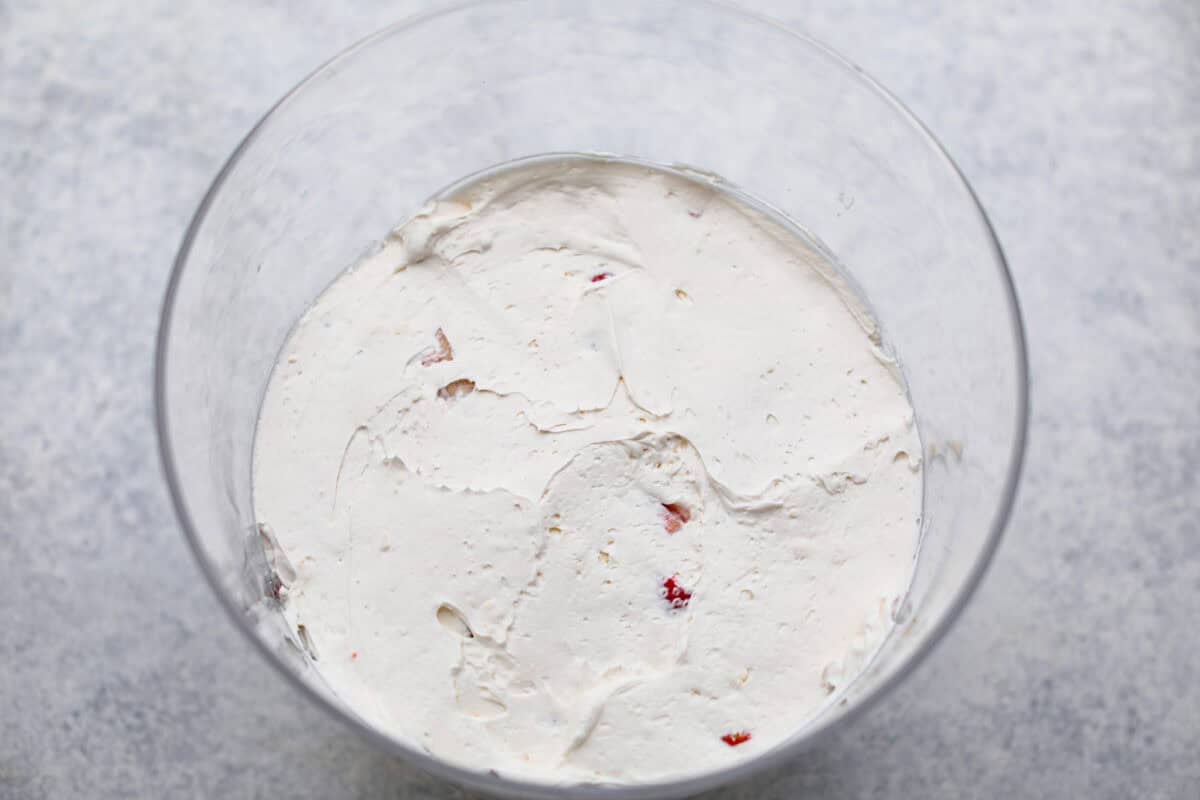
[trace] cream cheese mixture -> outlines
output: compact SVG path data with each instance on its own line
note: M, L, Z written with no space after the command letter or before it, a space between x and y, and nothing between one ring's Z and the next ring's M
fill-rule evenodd
M865 308L806 239L703 178L621 161L579 157L528 162L462 185L395 230L381 250L334 282L302 318L283 349L265 397L255 445L254 494L257 519L273 547L283 611L328 687L359 716L387 733L461 766L539 781L647 782L708 771L765 751L801 728L859 671L889 630L916 558L921 500L921 451L907 394Z

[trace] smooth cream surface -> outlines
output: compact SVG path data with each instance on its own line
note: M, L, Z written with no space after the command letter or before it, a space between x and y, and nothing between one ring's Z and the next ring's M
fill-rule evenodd
M763 752L807 723L860 668L890 628L893 607L905 591L917 550L922 474L913 414L894 365L879 349L872 321L822 257L799 236L704 180L624 162L577 158L522 165L468 184L419 212L377 253L337 280L302 318L283 350L265 396L255 446L254 491L257 519L278 545L274 558L285 613L329 687L365 721L461 766L543 781L650 781L707 771Z

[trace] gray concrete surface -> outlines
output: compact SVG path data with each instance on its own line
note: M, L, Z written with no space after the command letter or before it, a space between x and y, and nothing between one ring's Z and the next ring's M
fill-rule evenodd
M1018 508L990 575L956 630L894 697L792 767L711 798L876 797L1195 797L1200 783L1200 526L1200 4L1193 0L996 0L985 3L761 1L747 4L803 28L847 54L900 95L940 136L977 188L1006 246L1026 316L1034 380L1032 438ZM151 360L158 309L174 249L208 181L256 117L311 68L359 37L426 4L421 2L145 2L0 0L0 798L233 797L451 798L460 794L372 749L282 684L227 621L187 552L163 488L151 424Z

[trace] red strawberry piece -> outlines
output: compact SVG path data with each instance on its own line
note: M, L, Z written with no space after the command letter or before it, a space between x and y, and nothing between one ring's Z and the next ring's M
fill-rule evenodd
M675 503L662 503L663 512L664 526L668 534L673 534L681 530L684 524L690 521L690 512L685 506Z
M662 594L672 608L677 609L681 609L687 606L693 594L678 584L675 577L672 576L665 579L662 584L663 588Z
M593 283L598 283L612 277L612 273L608 272L601 272L595 274L591 276L590 281Z
M731 747L735 747L746 742L752 738L750 733L746 731L739 731L726 734L721 737L722 741Z

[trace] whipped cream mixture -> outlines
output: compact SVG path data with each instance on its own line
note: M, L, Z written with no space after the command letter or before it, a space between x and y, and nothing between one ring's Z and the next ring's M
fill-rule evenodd
M351 710L387 733L459 765L539 781L649 782L707 771L760 754L802 728L857 674L889 629L916 557L921 499L921 451L905 389L865 309L818 252L795 232L702 178L620 161L580 157L527 162L458 187L394 232L380 251L330 285L293 331L268 386L257 433L254 473L256 514L273 550L273 592L320 675Z

